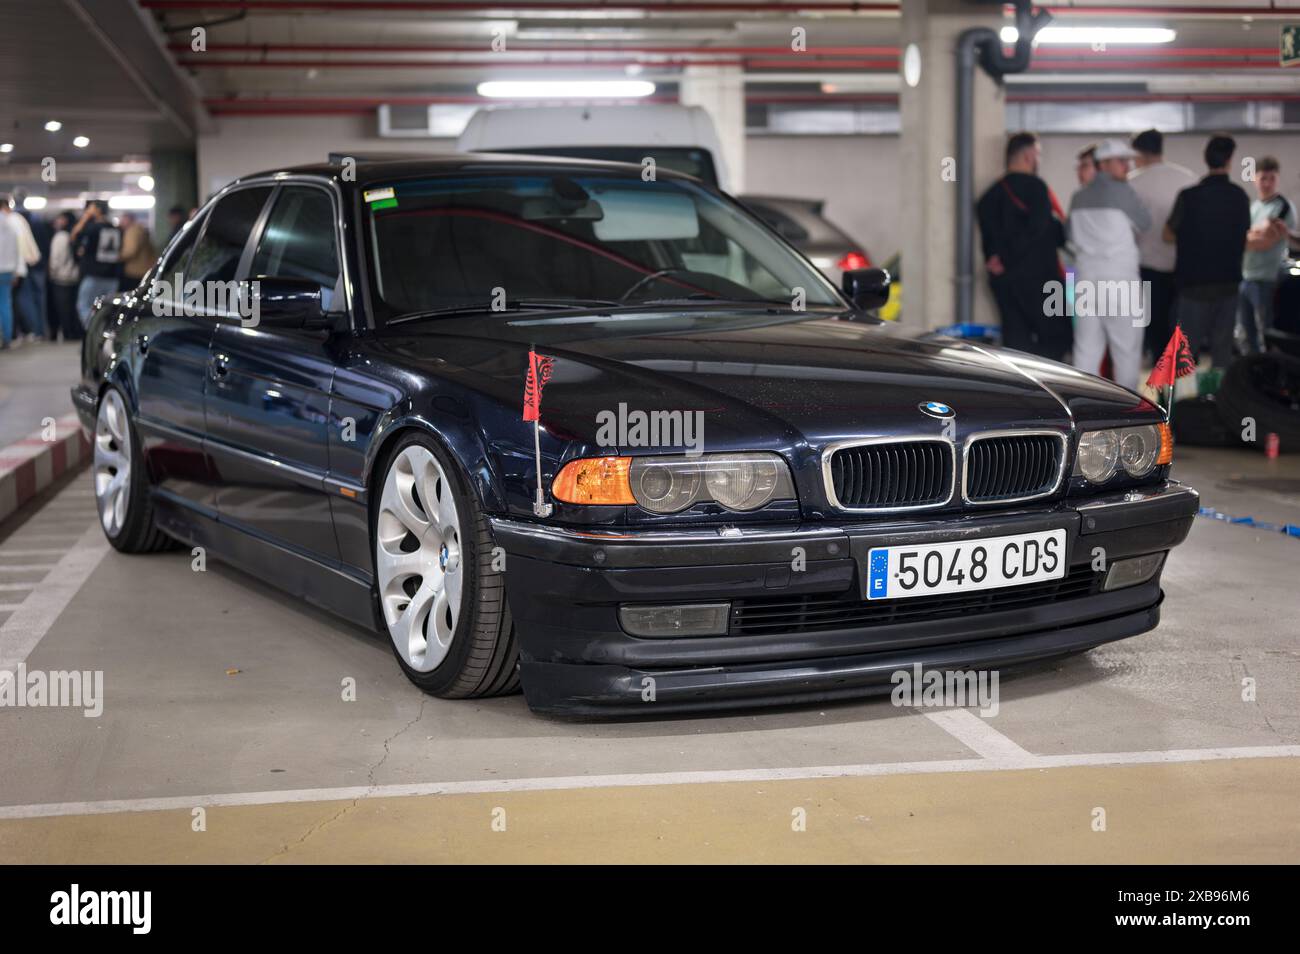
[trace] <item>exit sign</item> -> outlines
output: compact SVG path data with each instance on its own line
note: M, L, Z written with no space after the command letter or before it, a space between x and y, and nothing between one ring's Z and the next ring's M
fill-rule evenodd
M1280 33L1280 65L1287 66L1300 65L1300 25L1282 25Z

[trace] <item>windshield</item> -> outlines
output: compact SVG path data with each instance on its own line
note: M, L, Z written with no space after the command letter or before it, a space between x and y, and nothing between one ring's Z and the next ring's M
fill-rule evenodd
M692 183L673 179L650 181L608 174L542 173L482 175L396 182L367 188L363 193L374 265L377 325L409 315L476 306L498 310L538 303L609 304L630 307L658 301L771 302L789 308L801 298L807 307L843 306L834 289L821 274L742 209Z

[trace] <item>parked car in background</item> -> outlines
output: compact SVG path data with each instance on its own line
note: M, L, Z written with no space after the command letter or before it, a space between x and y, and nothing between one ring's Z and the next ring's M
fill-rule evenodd
M521 153L626 162L641 165L646 157L653 157L658 167L687 174L725 191L728 187L721 145L711 118L701 107L666 104L641 104L617 106L505 106L480 109L473 115L458 140L459 152Z
M739 198L742 203L806 256L829 278L838 285L844 272L873 267L870 258L862 246L824 216L824 200L760 195L744 195Z

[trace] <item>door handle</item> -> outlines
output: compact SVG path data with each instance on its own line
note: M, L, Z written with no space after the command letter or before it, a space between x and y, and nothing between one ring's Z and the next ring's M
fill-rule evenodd
M147 353L149 345L149 336L143 332L136 335L136 342L138 350L142 355Z
M223 379L228 372L228 359L224 356L214 356L211 363L211 373L214 380Z

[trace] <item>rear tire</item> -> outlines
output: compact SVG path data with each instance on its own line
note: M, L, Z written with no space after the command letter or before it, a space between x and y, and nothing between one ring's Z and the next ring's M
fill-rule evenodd
M380 609L397 660L404 673L419 689L442 698L473 698L515 693L519 688L517 641L506 598L503 570L494 569L493 541L488 520L455 460L437 441L421 432L413 431L399 440L384 464L382 480L374 486L371 536Z
M158 551L170 547L171 541L155 524L151 488L139 440L124 398L118 389L109 386L101 395L93 438L92 479L101 526L110 544L120 552L141 553Z
M1264 449L1266 434L1277 433L1282 453L1300 453L1300 358L1278 353L1267 353L1242 357L1233 363L1224 375L1216 400L1226 426L1231 432L1242 433L1244 419L1251 418L1255 421L1255 448Z

